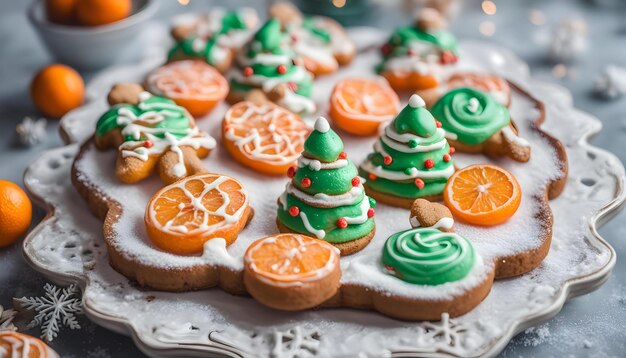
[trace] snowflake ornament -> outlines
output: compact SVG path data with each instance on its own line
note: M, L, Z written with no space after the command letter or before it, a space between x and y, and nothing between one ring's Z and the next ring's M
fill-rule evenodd
M23 145L29 147L39 143L43 140L46 135L46 121L44 118L34 119L30 117L25 117L23 121L16 126L16 130L18 137L19 142Z
M82 307L79 288L73 284L65 288L61 289L51 284L44 285L45 295L41 297L21 298L14 299L15 302L28 311L35 311L36 315L26 328L31 328L37 326L41 327L42 333L41 338L49 342L53 340L57 336L61 324L71 329L79 329L81 328L76 318L76 314L82 314Z
M315 356L318 352L320 344L320 335L316 332L304 332L301 327L297 326L296 327L283 331L278 331L274 332L274 346L271 353L272 357L280 358L311 357Z
M4 310L3 306L0 305L0 331L16 331L17 329L15 325L13 324L13 320L17 314L17 311L16 311L12 309Z

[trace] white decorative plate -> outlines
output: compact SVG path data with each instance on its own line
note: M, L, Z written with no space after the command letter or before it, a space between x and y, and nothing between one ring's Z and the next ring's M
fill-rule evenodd
M597 233L596 228L624 203L624 167L612 154L588 145L587 138L600 130L601 124L597 119L574 109L569 93L560 87L532 80L526 65L508 51L483 44L463 43L462 52L466 67L500 73L545 102L546 120L541 129L558 138L565 145L569 159L569 178L564 193L550 203L554 214L553 240L550 253L539 267L524 276L495 282L487 299L470 313L455 319L442 318L441 322L400 322L373 312L348 309L328 309L291 313L270 310L250 298L231 296L218 289L184 293L169 293L138 288L110 267L102 238L102 222L90 214L86 204L73 188L70 179L71 164L80 144L92 134L98 117L106 108L105 97L110 85L119 81L136 81L164 59L158 56L136 66L115 68L94 79L88 87L89 103L65 116L60 124L67 146L45 152L25 173L25 185L38 202L49 210L49 214L24 241L24 255L33 267L55 282L80 284L84 292L83 301L86 314L97 323L121 333L131 335L141 350L155 357L224 355L229 356L357 356L401 355L406 356L491 356L503 349L513 335L558 313L568 298L593 290L607 279L615 262L615 251ZM351 32L363 50L381 41L381 34L372 29L358 29ZM356 72L364 73L370 69L359 68Z

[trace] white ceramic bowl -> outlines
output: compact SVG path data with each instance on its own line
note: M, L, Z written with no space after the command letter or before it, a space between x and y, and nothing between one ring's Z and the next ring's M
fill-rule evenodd
M43 43L55 60L81 70L97 70L113 64L134 59L143 47L139 43L142 25L156 12L158 5L156 0L133 0L133 12L129 17L108 25L93 27L70 26L52 23L46 19L44 0L35 0L28 11L29 19L37 31Z

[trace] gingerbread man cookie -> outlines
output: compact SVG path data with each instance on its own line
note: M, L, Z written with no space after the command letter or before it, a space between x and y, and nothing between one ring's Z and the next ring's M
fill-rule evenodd
M449 91L435 103L431 109L431 113L441 122L443 128L446 132L446 137L452 146L458 151L472 153L483 153L493 156L505 156L520 162L526 162L530 159L531 151L529 143L524 139L519 137L515 126L512 121L508 110L492 96L475 88L463 87Z
M214 139L197 128L191 115L183 108L168 99L152 95L135 84L119 84L113 87L108 97L112 107L100 117L96 125L95 142L97 147L102 150L112 147L118 147L118 156L115 168L116 175L123 183L134 183L147 177L156 169L164 182L171 183L189 175L206 171L200 159L206 157L216 144Z

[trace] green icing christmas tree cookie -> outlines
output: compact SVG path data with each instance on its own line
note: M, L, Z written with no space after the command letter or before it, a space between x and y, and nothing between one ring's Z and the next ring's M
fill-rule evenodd
M374 230L374 211L375 201L366 195L356 167L348 158L343 149L343 142L331 128L325 118L321 117L316 121L314 130L305 142L303 155L299 158L297 166L290 169L288 174L292 180L287 184L285 192L280 196L279 201L277 222L281 231L297 232L328 241L338 247L344 255L356 252L361 249L371 240Z
M439 199L448 178L453 174L455 170L451 156L451 149L445 137L445 131L440 128L440 124L426 108L423 99L417 95L410 97L409 103L385 129L384 133L374 145L374 150L360 166L361 175L367 179L365 186L369 195L380 201L397 206L409 207L416 198Z
M206 14L184 19L181 23L173 26L172 33L177 41L167 56L170 60L194 58L203 60L223 71L229 68L232 61L232 52L240 49L251 35L251 31L258 21L255 10L249 9L243 9L235 11L227 11L217 8Z
M244 99L248 92L254 89L260 89L267 95L269 99L290 110L297 113L314 113L316 104L309 98L312 93L313 77L304 67L296 64L299 60L293 50L291 37L282 31L278 19L272 18L260 28L253 38L239 54L237 61L240 68L236 70L231 78L231 91L229 99L232 103Z

